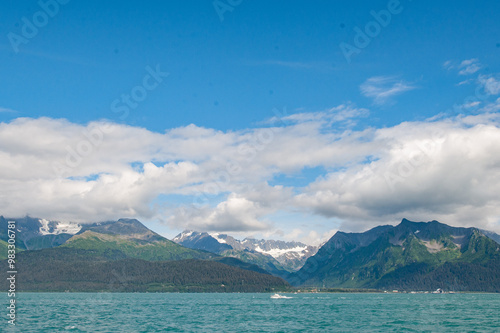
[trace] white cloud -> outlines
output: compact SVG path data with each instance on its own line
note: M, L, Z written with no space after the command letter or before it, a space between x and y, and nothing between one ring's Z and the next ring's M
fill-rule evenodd
M287 233L275 231L266 235L265 234L266 238L274 238L278 235L287 241L299 241L303 243L308 245L319 246L329 240L338 230L336 229L332 229L321 233L315 230L304 230L299 228L295 228Z
M232 232L251 231L269 231L272 227L272 223L266 220L266 216L286 207L292 196L292 190L279 185L275 186L270 186L266 183L260 183L258 184L247 184L243 186L237 186L231 187L236 191L229 194L226 199L214 206L209 205L210 195L200 193L194 204L181 207L165 210L163 214L168 216L165 222L171 226L178 228L181 224L183 229L190 229L202 231Z
M313 112L306 112L294 113L289 115L287 114L280 117L276 116L265 122L265 124L292 124L310 122L314 122L326 126L331 126L335 124L337 128L340 126L348 127L356 124L358 119L366 117L370 114L369 110L365 108L359 108L351 103L346 103L323 111Z
M461 75L470 75L475 73L481 69L482 67L480 63L479 64L479 60L474 58L474 59L463 60L458 66L460 76Z
M401 80L394 76L377 76L375 77L368 78L365 82L361 84L360 88L363 95L373 99L375 104L381 105L386 103L390 101L392 97L417 88L415 86L403 80Z
M472 102L470 102L462 105L462 107L468 109L473 108L479 105L482 102L476 101Z
M264 230L270 228L269 224L261 220L263 216L262 209L258 204L236 194L231 194L226 200L220 203L213 209L207 206L191 209L187 209L184 207L176 209L173 215L167 219L167 223L176 226L182 225L187 229L206 231L231 232L238 231L247 231Z
M443 67L448 70L452 69L453 67L454 69L454 66L451 60L448 60L443 63Z
M17 113L17 111L13 110L8 108L0 107L0 113Z
M341 218L346 222L339 229L355 230L364 229L380 223L397 222L403 217L416 220L426 220L436 219L455 225L476 225L496 230L500 230L500 200L497 195L500 188L500 131L498 114L490 124L481 124L484 118L472 116L454 121L446 120L431 123L423 122L403 123L395 127L377 130L373 142L380 142L379 148L372 153L378 158L369 164L359 164L346 170L331 173L313 183L302 193L296 196L295 203L324 216Z
M479 75L478 80L480 84L484 86L486 92L491 95L496 95L500 94L500 80L497 80L495 77L491 76L483 75Z
M494 113L500 111L500 97L494 101L490 103L489 103L483 107L482 107L480 111L487 113Z
M326 124L338 124L364 114L363 110L346 105L311 114L301 113L292 115L286 125L224 132L191 125L157 133L136 127L95 122L85 126L58 119L43 118L37 119L19 118L9 123L0 123L0 214L7 216L22 216L26 214L52 219L86 222L129 217L166 220L172 227L214 231L265 232L277 229L270 216L282 211L321 215L345 223L338 229L361 230L383 223L395 223L404 217L420 220L436 219L455 225L473 225L499 231L500 207L500 125L497 100L484 106L480 115L420 122L409 122L383 129L325 129ZM276 179L285 174L292 178L307 167L321 167L326 171L306 187L282 186ZM179 195L201 205L157 203L159 195ZM307 229L299 225L293 226L303 231L302 238L314 231L308 239L317 238L318 230L337 228L336 223L327 227ZM68 169L62 176L53 171L54 162ZM86 154L72 156L80 150Z
M464 80L458 83L457 85L459 86L472 83L473 81L474 83L474 79L467 79L465 80Z

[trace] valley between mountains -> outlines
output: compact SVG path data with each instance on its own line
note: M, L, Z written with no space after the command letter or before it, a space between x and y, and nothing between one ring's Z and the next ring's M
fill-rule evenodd
M412 222L404 219L397 226L383 225L361 233L338 232L319 248L296 242L251 239L238 240L229 235L185 230L171 241L149 229L136 219L129 219L85 224L63 223L37 218L5 218L0 215L0 255L7 267L7 221L16 221L16 263L18 274L18 290L25 291L209 292L256 292L289 291L298 288L317 288L326 290L334 288L421 291L429 290L500 292L500 235L475 228L457 228L436 221L426 222Z

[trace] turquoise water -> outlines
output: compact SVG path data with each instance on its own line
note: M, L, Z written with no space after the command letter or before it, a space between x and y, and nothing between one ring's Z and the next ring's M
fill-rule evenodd
M368 332L500 332L500 294L309 294L286 294L292 299L271 299L269 294L201 294L77 293L22 293L17 295L17 325L14 329L7 324L6 311L0 328L2 332L199 332L319 332L330 331L347 332L351 331Z

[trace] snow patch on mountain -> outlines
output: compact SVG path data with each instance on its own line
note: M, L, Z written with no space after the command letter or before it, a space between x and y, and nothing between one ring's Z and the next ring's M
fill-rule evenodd
M177 243L181 242L186 239L192 236L194 232L195 231L190 231L188 230L181 233L174 238L173 237L173 241Z
M227 243L225 239L221 238L219 238L220 234L218 233L209 233L209 235L213 237L215 239L220 243L222 244L226 244Z
M39 219L39 222L41 225L39 229L40 234L45 235L51 234L51 232L49 230L49 221L45 219Z
M291 253L297 254L295 255L302 257L307 255L306 250L307 250L307 246L297 246L293 248L273 248L269 250L264 250L260 248L260 246L255 247L255 251L266 254L270 255L276 259L283 255Z
M39 228L39 233L42 235L56 235L64 233L73 235L77 233L81 230L82 226L78 223L64 222L59 222L49 221L45 219L40 219L38 220L41 225Z

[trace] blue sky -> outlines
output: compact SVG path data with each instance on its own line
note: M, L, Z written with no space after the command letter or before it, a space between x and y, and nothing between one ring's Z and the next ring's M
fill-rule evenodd
M57 219L91 220L134 215L170 236L185 227L287 238L293 229L304 241L313 241L338 228L357 230L407 217L429 220L440 217L450 224L467 225L473 210L492 206L493 197L477 203L454 200L445 212L422 200L426 193L404 187L390 192L408 200L380 210L363 210L354 200L346 210L326 208L322 205L342 207L345 203L339 197L350 198L346 189L341 195L327 186L336 177L358 177L363 167L371 165L372 170L395 163L386 156L402 159L392 150L399 144L404 147L405 124L421 140L429 140L428 128L435 126L452 140L459 129L477 130L479 125L497 128L496 109L500 46L499 2L456 1L451 4L419 1L289 1L285 4L271 1L78 1L41 1L8 1L0 5L0 60L1 64L0 115L4 139L1 149L6 156L25 156L19 160L8 160L5 166L6 189L32 193L66 180L76 182L81 194L66 204L76 212L73 216L64 207L46 210L23 201L15 209L5 203L4 215L45 214ZM229 183L216 189L198 223L188 222L172 211L193 200L194 191L206 192L204 177L172 187L166 179L164 189L156 189L149 195L134 194L124 209L118 202L115 208L90 210L86 206L102 200L93 186L103 185L103 194L117 190L106 186L105 176L121 178L131 170L146 178L143 166L149 162L159 168L171 165L203 170L204 174L217 173L214 164L231 161L228 147L237 147L266 129L273 139L259 141L256 157L246 156L252 167L237 173ZM33 142L16 142L14 127L32 140L60 145L60 160L66 158L68 145L77 151L80 138L71 136L70 127L79 133L97 123L112 122L117 129L102 145L135 135L133 142L148 142L142 147L130 148L130 157L121 151L92 154L68 173L54 177L28 168L25 173L38 175L12 185L11 165L53 162L55 148L39 147ZM238 186L257 185L283 199L266 208L262 197ZM178 138L207 143L205 155L194 145L186 145L186 151L174 153L167 148ZM341 48L342 43L355 47L358 30L372 35L356 54L346 57ZM440 166L459 155L476 165L478 161L445 145L441 157ZM499 212L487 209L480 226L498 229ZM477 87L488 93L479 103L457 112L456 106L473 103ZM49 192L56 202L69 194L58 187ZM355 141L351 156L333 146L347 139L340 149ZM372 12L390 14L387 24L377 23ZM299 154L312 155L289 165L270 159L295 160ZM39 25L34 36L26 35L26 22ZM44 130L61 135L51 139L43 136ZM209 210L219 207L226 215L220 216ZM137 100L125 101L123 96L136 94ZM464 171L462 182L475 178ZM207 223L211 214L222 222ZM473 208L459 214L456 206ZM312 142L318 151L313 153L307 149ZM472 119L455 118L460 114L476 117ZM329 153L339 158L318 158ZM45 3L52 15L43 14ZM162 72L157 81L151 72ZM99 143L94 151L104 151ZM92 162L95 168L81 166ZM52 185L41 185L41 179ZM293 144L301 150L289 149Z

